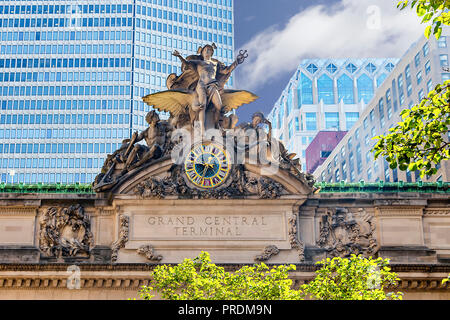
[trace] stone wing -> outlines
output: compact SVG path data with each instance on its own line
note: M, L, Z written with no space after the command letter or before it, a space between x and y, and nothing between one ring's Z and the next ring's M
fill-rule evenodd
M221 95L222 99L222 103L224 107L224 110L226 113L238 108L244 104L248 104L258 99L259 97L252 93L248 91L240 90L224 90L223 94Z
M193 102L194 97L194 93L190 91L182 90L168 90L148 95L143 97L143 101L147 104L151 106L155 109L159 111L169 112L173 116L177 116L185 111L186 107L190 106Z

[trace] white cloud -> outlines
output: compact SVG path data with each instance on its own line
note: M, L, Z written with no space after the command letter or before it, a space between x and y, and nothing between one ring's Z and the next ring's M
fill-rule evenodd
M301 59L308 58L356 58L401 57L413 42L417 40L424 31L425 25L420 24L420 20L413 10L400 10L396 8L397 1L389 0L342 0L337 4L327 7L322 5L310 7L292 17L282 29L271 27L257 35L241 48L249 51L249 59L241 68L237 76L238 85L244 84L250 89L254 89L272 80L281 74L289 71L294 72Z

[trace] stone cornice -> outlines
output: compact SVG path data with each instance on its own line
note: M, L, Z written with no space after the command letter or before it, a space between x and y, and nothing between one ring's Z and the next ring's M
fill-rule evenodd
M148 285L150 280L150 272L156 265L132 264L127 265L80 265L80 289L121 290L125 289L138 291L141 286ZM16 289L33 290L67 290L67 265L0 265L0 290ZM450 272L450 265L391 265L393 271L398 273L400 279L399 284L388 289L402 291L441 290L450 291L450 283L442 283L442 279ZM290 273L290 277L294 282L294 288L311 280L314 276L314 271L319 267L311 264L299 264L296 271ZM236 265L224 265L226 269L235 270L242 266ZM422 272L431 272L425 276ZM28 267L25 271L22 267Z
M2 215L6 215L8 216L12 215L31 216L35 216L37 213L37 208L27 208L19 207L21 208L11 207L0 207L0 218Z
M418 217L423 216L423 211L424 207L420 206L400 206L396 207L375 207L375 215L378 216L390 216L403 217L416 216Z
M446 216L450 215L450 208L432 208L428 209L426 209L425 208L424 215L429 216Z

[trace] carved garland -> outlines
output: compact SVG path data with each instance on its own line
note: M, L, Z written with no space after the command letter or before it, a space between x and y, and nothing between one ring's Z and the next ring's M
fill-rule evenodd
M264 262L262 261L267 261L275 255L279 254L280 250L274 245L270 245L272 246L267 246L262 253L262 254L255 257L255 261Z
M257 195L261 199L277 199L283 194L283 186L269 178L263 177L257 178L248 176L245 172L242 165L237 167L233 169L231 184L225 188L208 191L203 191L189 187L183 177L183 173L181 167L175 167L172 171L172 176L161 179L155 178L150 178L135 187L134 193L144 198L153 198L162 199L171 196L177 196L181 198L198 199L230 199L238 197L241 198L245 196Z
M301 261L302 263L305 259L304 253L305 247L303 242L299 240L298 236L297 221L297 216L296 214L292 214L290 218L288 219L289 227L289 239L292 250L293 249L297 250L300 263Z
M120 229L119 230L119 236L118 240L113 243L112 246L112 251L111 260L113 263L117 261L118 257L118 251L122 248L124 248L129 239L129 217L125 215L120 215L119 220Z
M144 245L137 249L137 253L146 257L147 260L152 261L161 261L163 257L161 256L163 255L157 255L156 256L154 247L150 245Z
M89 256L91 246L93 238L90 228L90 220L88 215L84 213L84 208L80 205L71 205L73 206L62 208L51 207L41 216L39 237L40 249L43 253L49 257L62 257Z

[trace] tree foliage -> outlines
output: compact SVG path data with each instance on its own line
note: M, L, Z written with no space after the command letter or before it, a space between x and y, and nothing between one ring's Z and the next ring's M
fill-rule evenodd
M157 291L163 299L174 300L294 300L301 299L301 291L291 289L293 280L288 279L288 271L295 270L295 266L276 266L271 269L263 263L253 266L245 266L234 273L225 272L224 268L211 263L210 255L206 252L202 252L196 259L185 259L183 263L175 266L162 265L157 267L152 274L151 287L143 286L140 292L140 297L146 300L151 299L153 290Z
M141 287L140 298L146 300L152 299L156 290L162 299L173 300L299 300L308 296L314 299L396 299L401 298L400 294L385 295L383 291L385 284L394 284L398 277L388 269L388 260L379 259L375 260L355 256L350 259L329 259L319 262L324 265L317 273L317 277L309 284L303 285L298 291L292 288L293 282L289 277L289 272L297 270L294 265L281 265L270 268L263 263L252 266L245 266L233 273L226 272L224 268L211 263L210 255L206 252L202 252L196 259L186 259L180 264L173 266L165 265L157 266L151 275L152 279L150 285ZM380 286L370 286L371 267L373 270L373 280L381 279ZM339 277L334 276L334 272L338 272Z
M375 154L375 159L383 155L393 169L398 168L403 171L420 171L422 179L425 175L431 176L437 172L437 167L443 161L450 160L448 134L450 122L449 118L450 108L450 82L446 81L443 85L438 85L421 102L410 109L406 109L401 112L402 121L389 130L390 134L373 137L379 140L372 150ZM443 26L450 25L450 0L403 0L398 2L397 7L402 10L408 7L414 8L419 16L423 17L422 23L432 23L425 29L425 35L428 39L432 32L438 40L441 35Z
M401 112L402 121L389 130L389 134L385 136L377 136L372 139L379 139L373 149L376 159L380 156L384 156L389 163L392 169L398 168L403 171L407 170L412 171L420 171L422 178L425 174L431 176L437 172L436 165L438 165L443 161L450 159L450 144L447 140L450 122L450 81L446 81L443 85L437 85L435 89L429 93L428 97L422 100L420 104L409 109L406 109Z
M391 285L396 285L399 279L395 273L393 273L389 267L389 260L380 258L374 259L371 257L367 259L361 256L352 255L350 259L342 258L328 258L317 263L322 265L322 268L317 271L315 279L301 288L311 298L317 300L402 300L402 293L386 293L387 287Z
M450 12L446 11L450 8L450 0L403 0L398 2L397 7L402 10L410 6L412 9L415 8L418 16L422 17L422 23L432 23L426 27L425 31L425 35L428 39L432 32L438 40L440 38L442 31L442 25L450 25Z

